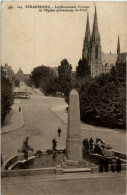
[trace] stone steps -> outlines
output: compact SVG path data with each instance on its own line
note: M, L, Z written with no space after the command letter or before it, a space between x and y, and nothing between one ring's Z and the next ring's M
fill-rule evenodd
M69 169L63 169L63 173L72 173L85 172L92 172L91 168L71 168Z

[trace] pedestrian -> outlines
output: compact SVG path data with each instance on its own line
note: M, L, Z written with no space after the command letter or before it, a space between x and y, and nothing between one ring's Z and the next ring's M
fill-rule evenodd
M88 140L89 139L84 138L83 142L83 146L86 150L86 144Z
M58 133L59 138L62 131L60 128L60 126L57 131Z
M116 171L119 172L121 171L121 161L119 157L118 158L116 162Z
M53 146L53 150L56 150L57 142L55 138L52 140Z
M99 171L103 173L104 161L103 157L101 155L101 158L99 164Z
M93 142L94 142L92 138L90 138L89 143L90 148L92 151L93 147Z
M3 164L2 154L1 155L1 168Z
M104 160L104 166L105 172L108 172L109 162L107 156Z
M89 148L89 142L87 140L86 147L88 151Z
M115 172L116 170L116 159L114 158L112 158L111 164L111 168L112 172Z
M19 112L21 112L21 107L19 107Z

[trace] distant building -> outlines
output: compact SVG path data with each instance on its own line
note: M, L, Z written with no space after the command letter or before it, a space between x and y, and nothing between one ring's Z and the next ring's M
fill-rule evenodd
M30 75L31 74L24 74L21 68L20 68L17 73L16 75L15 73L15 76L18 80L23 81L25 81L25 79L28 79Z
M5 77L9 79L10 83L11 82L13 81L14 71L13 71L11 66L10 66L6 63L4 67L3 68L5 75Z
M117 61L115 62L119 63L126 64L127 60L127 52L123 53L120 53L117 58Z
M102 73L106 73L109 72L113 65L114 66L115 66L117 58L120 53L120 43L119 38L118 36L117 54L112 54L111 52L108 54L106 54L102 53L101 41L100 34L98 26L98 22L97 17L96 6L95 9L94 20L92 34L90 34L89 16L87 14L87 18L86 29L85 36L83 46L82 55L82 59L87 59L91 68L91 76L93 77L97 76Z

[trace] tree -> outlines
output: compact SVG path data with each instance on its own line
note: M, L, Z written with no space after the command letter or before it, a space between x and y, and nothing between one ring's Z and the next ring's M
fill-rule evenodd
M9 79L6 78L3 70L3 67L1 67L1 123L3 124L6 114L9 112L10 108L10 107L13 103L14 98L13 95L12 85L9 80Z
M126 98L125 92L117 80L115 76L113 80L113 76L109 73L105 74L103 74L93 79L92 79L87 83L85 83L81 86L80 91L80 106L81 118L84 122L95 124L93 125L105 126L113 128L125 128L126 126Z
M79 92L80 102L80 112L81 120L87 123L99 126L103 126L113 128L121 128L125 129L126 127L126 85L125 81L122 80L122 76L119 80L119 77L117 73L117 70L114 66L109 73L103 74L100 75L94 78L89 79L89 78L81 80L79 79L76 81L75 86ZM67 103L68 101L68 94L65 100Z
M56 95L56 92L59 91L59 86L60 88L59 84L58 77L52 77L45 83L44 94L47 95Z
M15 87L19 87L20 85L20 81L21 80L17 79L14 75L12 79L15 86Z
M72 67L67 60L68 59L63 59L61 62L61 64L58 68L58 72L59 76L58 76L60 87L60 91L64 93L64 94L68 91L68 87L70 87L71 83L71 79Z
M78 66L76 68L76 79L83 79L89 76L90 76L91 73L89 63L88 65L88 60L86 59L81 59L83 60L80 59L78 63Z
M42 65L43 66L39 66L35 68L34 69L31 73L30 78L31 78L31 82L33 83L35 87L39 88L40 87L43 91L43 87L44 88L46 81L47 83L50 78L55 76L55 72L50 68L46 66Z

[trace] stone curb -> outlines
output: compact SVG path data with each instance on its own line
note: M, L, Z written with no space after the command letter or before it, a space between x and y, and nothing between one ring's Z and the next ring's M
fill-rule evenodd
M54 114L58 117L59 117L60 121L61 119L67 126L67 121L66 121L59 115L55 109L55 107L52 107L51 109Z
M57 109L55 108L60 106L56 106L51 108L52 112L54 112L56 115L57 116L66 124L67 124L67 121L63 119L63 118L61 115L60 116L58 112L60 111L55 110ZM96 127L99 128L95 130L101 132L103 132L104 131L105 133L105 130L101 130L100 127ZM110 130L106 132L108 133L112 133L111 129L105 128L107 131L107 129ZM119 134L119 132L116 131L120 129L115 129L117 130L113 132L116 134ZM86 127L81 127L82 130L87 130L87 128ZM91 131L95 131L94 128L93 130L89 130ZM126 132L122 132L120 133L125 133ZM90 124L85 124L88 125ZM82 124L80 125L82 126ZM114 130L113 128L112 130ZM65 105L65 107L66 107L66 106ZM61 111L62 111L62 110L61 109ZM123 129L123 131L124 131L124 130Z
M15 128L9 131L6 131L2 132L1 130L1 134L5 134L13 131L18 130L23 127L25 126L25 124L23 114L23 107L22 110L20 114L21 114L21 121L22 121L21 125L17 128Z

